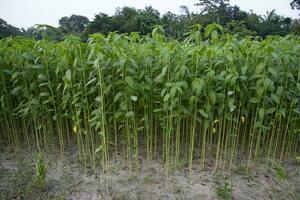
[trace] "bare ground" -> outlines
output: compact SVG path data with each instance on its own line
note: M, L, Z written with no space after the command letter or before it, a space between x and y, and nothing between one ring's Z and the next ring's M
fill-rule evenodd
M198 200L204 199L208 200L223 199L217 191L223 188L226 182L230 185L232 199L243 200L253 199L262 200L276 199L280 200L293 199L297 200L300 199L300 165L296 163L293 159L285 162L284 168L287 173L287 179L279 179L276 169L270 167L266 167L264 161L258 161L256 165L251 169L251 173L245 173L245 167L242 162L238 165L233 166L232 170L214 172L210 167L204 171L200 171L199 163L195 163L191 174L184 165L179 169L171 170L167 178L165 174L162 163L158 160L148 162L147 159L140 159L139 170L134 170L130 173L125 159L118 158L117 161L113 162L105 174L100 169L94 173L88 166L86 171L78 161L76 152L66 154L63 158L58 154L46 154L45 157L48 169L46 179L46 186L45 190L40 190L35 184L35 169L34 158L36 155L27 151L16 154L6 148L2 148L0 155L0 199L44 199L89 200L111 199L122 200L164 199L177 200L183 199Z

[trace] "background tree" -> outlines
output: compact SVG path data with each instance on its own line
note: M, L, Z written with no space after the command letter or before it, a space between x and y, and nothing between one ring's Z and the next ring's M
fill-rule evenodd
M217 11L218 9L227 7L229 4L229 0L199 0L199 2L195 4L196 6L200 7L201 11L201 14L211 12Z
M0 18L0 39L5 37L12 36L20 35L22 34L20 30L20 29L17 28L9 24L4 20Z
M153 26L158 25L162 25L165 30L165 35L169 38L179 39L183 38L189 27L198 24L205 26L209 24L216 23L221 25L225 28L226 32L242 36L249 35L258 36L265 38L270 35L277 35L284 36L291 33L300 35L300 24L299 19L294 19L278 15L274 10L262 16L257 14L252 11L248 12L242 10L237 6L231 6L228 0L200 0L194 5L199 7L201 12L199 13L190 12L186 6L180 6L181 11L180 15L169 12L162 15L155 9L151 7L146 7L143 9L137 9L133 7L129 7L117 8L113 15L108 15L104 13L97 14L93 20L89 21L87 17L79 15L72 15L69 17L62 17L59 21L59 28L48 28L36 30L35 26L21 31L17 28L7 24L4 20L0 21L1 28L0 37L23 34L25 36L39 39L43 38L43 35L59 41L66 35L73 34L81 36L84 41L88 38L89 34L96 33L108 34L110 32L129 33L134 32L138 32L143 35L148 34L152 32ZM300 9L300 0L294 0L290 3L293 9Z
M160 24L160 13L156 10L151 7L146 7L145 9L137 10L135 8L125 7L121 9L119 7L113 16L108 16L107 14L101 13L95 16L94 20L90 22L86 28L85 32L85 36L92 33L99 32L104 34L108 34L110 32L115 31L123 33L138 32L142 34L146 34L151 33L154 25Z
M179 38L183 35L186 24L183 23L185 20L186 19L184 15L177 15L171 12L168 12L164 14L161 19L161 22L164 27L166 36L170 38Z
M78 35L83 32L85 28L89 22L89 20L87 17L79 15L74 15L74 14L69 17L62 17L59 21L59 26L64 34L73 34Z
M94 20L89 23L86 28L84 32L84 36L86 37L90 34L98 32L105 34L108 34L109 32L116 31L117 25L117 24L114 19L115 18L107 15L108 14L103 13L99 13L97 16L96 14Z
M33 27L30 27L26 29L22 29L22 35L26 37L34 38L37 40L46 39L48 40L59 41L63 40L64 36L64 35L61 30L61 28L56 28L49 25L44 24L40 24Z
M291 24L291 32L295 34L300 35L300 20L298 19L294 19Z
M137 17L137 21L139 32L142 34L146 34L151 33L154 25L156 25L160 24L160 13L155 9L150 6L151 7L145 7L145 9L139 10L138 16Z
M126 7L121 8L123 9L117 8L117 9L115 13L114 18L116 22L116 30L117 28L119 32L124 33L131 32L135 32L139 30L138 27L138 20L137 22L138 14L138 10L134 9L136 8Z
M225 28L225 32L232 33L230 34L235 34L241 37L248 36L253 36L258 34L255 31L251 30L248 29L246 25L245 21L232 20L232 21L225 25L227 26L223 27Z
M43 32L34 27L30 27L26 29L22 29L23 34L25 37L29 37L32 38L32 37L38 40L41 40L43 38L42 33Z
M293 0L290 4L293 10L294 9L300 10L300 0Z
M60 28L56 28L46 24L40 24L35 27L35 29L34 36L37 37L41 36L44 39L56 41L60 41L63 40L64 36Z
M264 15L260 32L258 33L263 37L265 37L269 35L279 35L283 36L288 34L290 31L292 19L281 16L275 13L275 10L270 11L272 12L267 12L266 15Z

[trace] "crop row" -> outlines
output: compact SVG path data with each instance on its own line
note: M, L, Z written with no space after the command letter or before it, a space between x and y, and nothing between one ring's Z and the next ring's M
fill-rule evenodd
M89 164L95 169L99 164L105 171L110 160L122 156L126 157L130 169L139 165L139 159L142 155L148 159L163 159L167 173L170 167L186 165L191 169L195 159L203 169L207 162L213 158L215 169L231 168L234 162L246 157L248 169L260 156L282 160L289 155L300 151L300 38L292 35L284 37L271 36L264 40L248 37L240 39L232 35L222 34L222 28L217 25L210 25L204 29L200 26L194 26L183 41L169 40L163 36L161 27L154 28L151 36L141 36L137 33L123 34L111 33L107 36L97 34L91 35L88 42L84 43L74 36L67 36L64 41L56 43L46 39L39 41L23 38L6 38L0 41L0 93L1 107L0 112L1 142L13 146L16 151L25 143L30 148L35 148L40 151L60 149L62 153L71 148L78 149L79 158L87 168Z

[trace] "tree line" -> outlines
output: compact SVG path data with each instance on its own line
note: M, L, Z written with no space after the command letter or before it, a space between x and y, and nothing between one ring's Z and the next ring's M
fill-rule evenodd
M242 10L237 6L233 6L229 4L229 0L198 0L195 6L199 7L199 13L190 12L186 6L181 6L182 14L176 14L169 12L162 15L157 10L150 6L143 9L138 9L130 7L117 8L114 14L110 15L103 13L96 14L91 22L87 17L75 14L68 17L62 17L59 21L59 27L55 28L48 25L38 25L25 29L20 29L9 24L0 18L0 38L11 36L21 35L27 37L33 37L37 39L41 39L45 37L58 41L63 39L67 35L73 34L78 36L85 40L88 38L89 34L96 33L108 34L110 32L127 33L134 32L138 32L143 35L149 34L155 25L160 25L164 27L165 35L170 38L179 39L183 37L186 32L187 28L193 25L198 24L205 26L212 23L217 23L223 26L225 32L242 36L258 36L264 38L270 35L277 35L284 36L291 33L300 35L300 19L294 19L277 14L274 9L264 15L258 15L252 11L248 12ZM300 0L293 0L289 5L294 9L300 10Z

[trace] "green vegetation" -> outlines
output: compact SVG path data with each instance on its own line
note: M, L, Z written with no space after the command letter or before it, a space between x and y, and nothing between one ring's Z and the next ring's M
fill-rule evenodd
M222 198L223 199L227 200L231 200L232 198L232 183L226 182L225 182L223 186L217 188L217 192L218 196Z
M296 158L296 162L300 164L300 156L299 156L297 157Z
M0 200L24 200L22 199L30 200L61 200L65 199L65 196L70 192L70 188L73 184L72 180L76 179L65 169L61 169L62 171L58 174L53 175L53 168L57 168L49 162L47 162L47 168L52 169L50 173L47 177L45 176L41 179L43 173L39 173L33 161L34 159L34 152L23 151L17 154L13 152L1 152L0 177ZM39 157L38 155L36 165L45 161L38 161ZM44 170L39 170L40 172Z
M10 36L14 36L21 35L22 32L17 28L13 26L8 24L7 22L0 18L0 39L6 37Z
M237 6L230 4L228 0L194 0L195 6L200 9L198 12L190 12L186 6L181 6L181 14L176 14L169 12L161 14L155 9L151 7L146 7L143 9L138 9L130 7L117 8L113 15L109 15L101 12L95 15L91 22L87 17L74 14L68 17L66 16L60 19L58 28L48 27L41 29L38 27L31 27L21 30L8 24L4 21L0 19L0 38L12 35L23 35L27 37L33 37L39 40L45 37L49 37L53 40L60 41L66 36L72 34L79 36L82 40L86 41L91 33L101 33L107 36L110 32L127 33L138 32L142 35L151 34L154 25L160 25L164 27L166 37L182 40L187 28L196 24L201 24L204 26L214 23L218 23L224 27L224 32L235 34L241 37L246 36L258 36L264 38L270 35L276 35L285 36L291 33L300 35L300 23L299 19L294 19L277 14L274 9L263 15L259 15L251 11L249 12L242 10ZM290 4L291 8L295 9L299 9L299 0L293 0Z
M47 171L47 167L41 155L42 154L39 154L36 161L36 174L37 180L36 180L38 185L39 185L42 191L45 189L45 180Z
M1 107L0 112L1 142L12 146L15 151L21 150L23 142L30 148L34 148L41 152L59 149L62 154L67 150L77 148L79 157L86 169L90 164L94 170L99 166L106 172L110 159L125 156L130 170L139 167L139 155L145 151L147 159L164 159L166 174L174 167L185 165L191 170L195 159L203 170L209 158L214 158L214 169L231 169L234 162L247 157L247 170L261 156L282 161L286 156L299 152L300 134L300 57L300 37L290 35L283 37L275 36L262 40L247 37L240 39L230 34L223 34L223 28L215 23L204 28L198 25L192 27L183 42L166 39L162 26L157 26L152 32L152 36L142 36L137 33L123 34L109 33L107 37L100 34L91 35L87 43L82 43L79 37L69 36L63 41L56 43L46 39L38 41L26 38L5 38L0 41L0 97Z
M295 198L294 194L292 190L289 182L288 179L287 173L285 168L279 163L275 160L271 159L268 159L268 163L270 164L270 168L275 170L276 172L276 178L280 181L287 181L287 182L291 196L293 196L293 198Z

